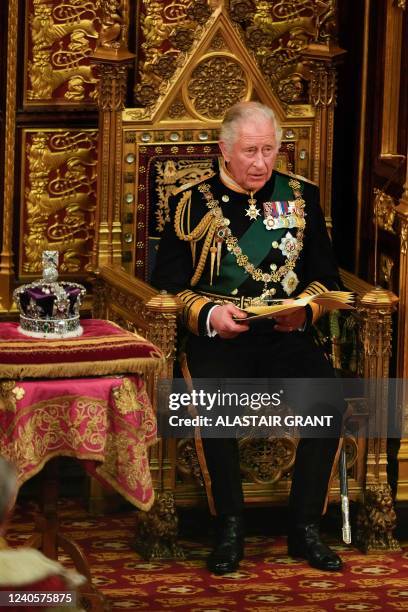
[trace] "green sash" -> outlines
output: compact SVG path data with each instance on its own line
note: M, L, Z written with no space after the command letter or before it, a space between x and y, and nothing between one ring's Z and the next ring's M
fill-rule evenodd
M287 230L286 228L267 230L263 222L263 216L257 218L239 240L238 245L248 257L250 262L256 267L263 261L269 252L273 241L279 241ZM248 278L248 274L243 267L238 266L234 253L228 253L221 261L219 278L214 274L212 285L201 283L197 288L205 291L227 295L244 283ZM285 201L294 199L293 191L288 184L290 178L276 174L274 188L267 201Z

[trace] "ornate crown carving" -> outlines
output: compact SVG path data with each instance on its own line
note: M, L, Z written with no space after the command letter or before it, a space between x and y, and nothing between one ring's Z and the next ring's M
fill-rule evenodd
M41 280L23 285L14 291L13 296L16 303L20 310L20 324L19 331L28 336L40 338L65 338L81 336L83 330L80 325L79 310L82 299L86 292L85 287L79 284L71 282L57 282L58 276L58 251L44 251L42 257L43 275Z

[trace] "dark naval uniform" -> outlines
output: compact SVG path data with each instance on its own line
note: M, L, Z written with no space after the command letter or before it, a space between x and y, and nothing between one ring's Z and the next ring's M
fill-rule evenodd
M263 320L231 340L208 336L207 320L210 309L216 304L230 301L241 307L267 291L269 297L278 298L296 297L340 288L340 280L319 202L318 187L305 179L275 171L263 188L251 195L244 191L221 168L221 173L193 186L186 186L170 199L170 221L166 225L159 247L152 283L156 287L178 295L184 303L183 322L189 332L186 351L189 369L193 378L331 378L335 375L321 349L316 345L310 332L311 325L322 313L318 305L306 306L307 322L304 330L285 333L274 331L273 320ZM333 461L339 439L333 436L329 439L302 438L298 446L290 500L290 512L293 525L320 520ZM237 440L206 438L203 442L216 509L219 515L238 514L242 511L243 499ZM341 419L337 419L338 431Z

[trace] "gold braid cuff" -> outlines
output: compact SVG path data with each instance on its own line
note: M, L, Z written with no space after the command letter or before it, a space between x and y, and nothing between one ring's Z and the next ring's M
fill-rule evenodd
M187 289L180 292L177 295L184 304L184 309L182 315L184 325L192 332L197 335L199 335L199 317L201 309L211 301L207 298Z
M329 290L322 284L318 281L314 281L306 287L306 289L297 297L301 298L310 295L317 295L325 292ZM314 323L327 311L323 306L313 303L309 304L312 310L312 323Z
M193 263L193 267L195 264L195 251L196 243L205 238L198 263L190 282L191 286L195 286L198 282L202 275L214 235L218 226L218 220L211 211L207 212L195 228L190 230L191 191L186 191L182 196L177 206L175 214L174 226L177 237L181 240L190 242L192 251ZM187 224L185 219L187 212Z

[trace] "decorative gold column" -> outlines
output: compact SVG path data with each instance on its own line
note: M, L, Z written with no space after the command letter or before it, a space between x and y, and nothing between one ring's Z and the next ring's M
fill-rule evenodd
M380 287L377 287L363 296L358 306L358 312L362 320L362 338L364 357L364 370L363 375L367 382L369 414L366 468L366 487L364 495L364 504L360 510L357 521L357 543L366 552L378 550L399 550L399 544L392 535L396 525L396 516L393 505L391 490L387 480L387 438L388 416L388 390L389 362L391 354L392 330L392 315L399 300L393 293Z
M407 311L408 305L408 256L407 252L408 242L408 163L407 165L406 178L402 197L396 209L400 239L400 253L399 286L400 304L398 316L398 339L397 374L398 378L403 379L401 396L398 399L398 406L401 412L400 414L402 426L402 431L408 433L408 391L406 381L408 378L408 315ZM405 433L405 437L402 437L398 457L399 472L398 479L397 500L408 500L408 435Z
M310 44L303 55L310 60L313 69L310 85L310 98L316 109L316 116L314 136L315 143L314 150L315 155L313 180L319 184L320 190L321 204L325 214L327 226L330 230L332 226L331 211L331 202L333 151L334 112L336 97L336 63L344 51L331 43L327 46L315 44Z
M18 14L18 0L10 0L8 12L8 39L7 54L6 101L5 128L5 151L3 221L2 250L0 256L0 311L9 310L12 304L12 296L14 273L12 244L13 226L14 173L15 139L15 125L17 73L17 36Z
M127 70L135 56L127 50L128 8L128 0L101 0L103 20L97 47L91 60L99 66L99 91L98 101L99 111L98 180L96 230L93 257L93 264L95 268L108 263L121 263L121 225L120 214L121 206L122 120L121 116L125 101L127 82Z

